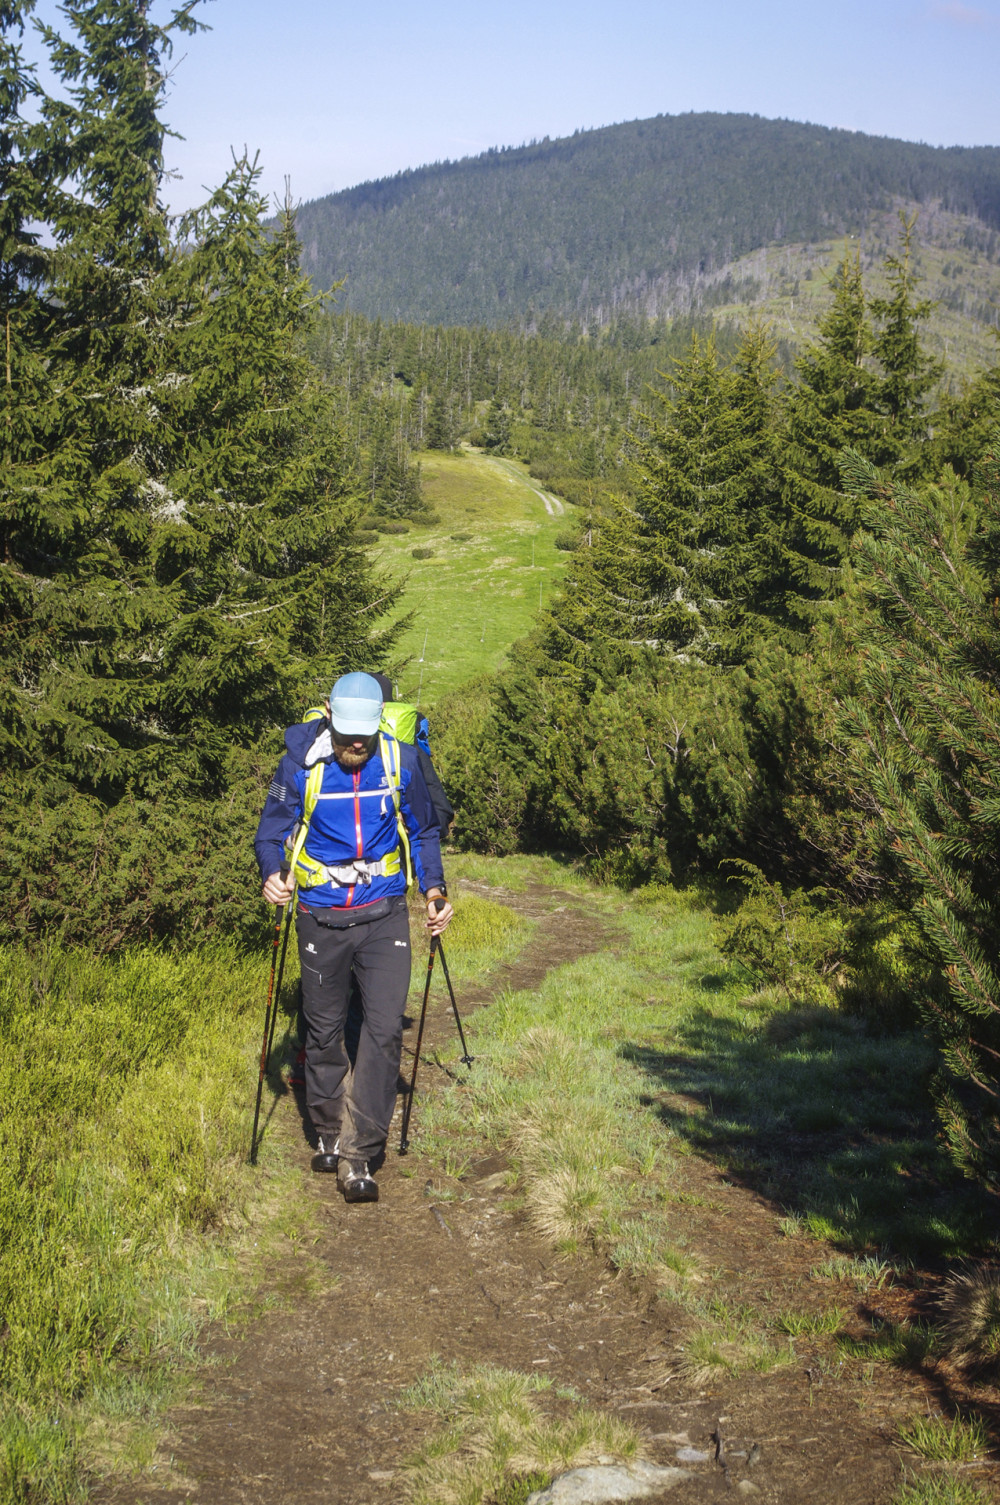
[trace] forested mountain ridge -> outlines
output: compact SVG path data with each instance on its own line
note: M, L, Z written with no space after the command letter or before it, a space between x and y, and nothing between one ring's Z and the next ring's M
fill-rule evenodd
M367 315L440 323L495 323L524 320L546 310L600 322L623 308L655 314L675 312L683 286L762 247L860 232L873 214L899 201L938 206L971 219L991 259L1000 243L1000 147L940 148L800 123L702 112L630 122L412 170L308 203L298 213L305 267L318 287L346 275L348 306Z

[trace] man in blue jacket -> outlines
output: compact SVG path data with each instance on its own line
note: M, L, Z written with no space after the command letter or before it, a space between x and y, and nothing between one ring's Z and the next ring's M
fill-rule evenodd
M285 751L268 794L254 843L267 903L288 904L297 892L296 921L306 1033L306 1102L320 1141L313 1169L335 1172L347 1202L377 1201L378 1189L368 1167L383 1151L394 1107L402 1044L402 1025L411 965L406 897L407 873L411 867L427 902L427 930L439 935L453 918L442 871L438 826L414 747L379 732L383 693L373 676L356 672L340 677L331 691L327 719L288 728ZM350 1073L344 1037L352 968L360 989L364 1016L354 1070Z

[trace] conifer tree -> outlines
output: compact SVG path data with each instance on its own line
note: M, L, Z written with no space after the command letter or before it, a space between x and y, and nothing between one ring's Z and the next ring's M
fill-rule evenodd
M62 532L58 528L49 534L34 505L34 469L44 455L48 433L56 419L42 333L48 317L41 290L51 258L41 244L37 226L46 219L55 190L53 180L55 166L39 125L29 123L26 107L41 95L34 70L25 62L21 40L35 0L4 0L0 5L0 339L3 345L3 379L0 383L0 753L6 762L24 755L31 740L29 719L17 689L31 673L32 633L27 628L33 617L33 574L39 554L57 554Z
M621 500L601 522L595 546L580 551L553 619L553 639L557 656L580 663L607 649L627 659L630 650L696 657L719 664L741 660L758 632L771 630L783 613L781 559L778 541L781 466L773 410L773 348L764 330L750 327L731 366L721 364L713 337L704 343L695 335L687 358L675 362L669 390L658 393L637 446L631 497Z
M430 392L429 413L425 429L424 441L427 448L432 450L451 451L457 447L459 436L457 417L458 404L454 392L439 388Z
M870 299L870 309L878 327L873 342L873 353L882 371L878 389L878 410L882 419L881 444L869 457L877 466L893 463L902 475L913 476L921 471L922 459L921 447L928 437L927 397L943 373L943 365L928 355L921 342L920 327L930 316L934 303L914 296L919 279L914 269L913 234L917 215L907 218L901 213L900 248L886 258L885 268L890 288L885 296Z
M314 698L340 668L379 658L388 650L375 607L395 597L352 540L360 507L359 488L345 457L345 441L333 415L330 390L307 358L304 345L320 303L300 270L293 206L287 199L274 234L266 228L269 205L258 189L259 165L243 156L210 201L181 225L187 252L175 259L171 277L185 317L175 345L183 378L178 402L181 439L176 467L165 477L158 512L163 530L157 556L161 575L183 581L182 610L168 637L167 654L174 682L170 695L182 718L197 713L198 726L190 732L200 747L211 745L212 731L251 740L274 717L291 716L304 697Z
M1000 1190L1000 640L995 605L1000 562L1000 471L997 439L976 495L953 473L938 485L913 490L892 482L856 454L845 467L845 479L859 503L862 526L852 554L860 601L856 629L860 692L845 703L843 726L863 798L874 801L897 869L901 892L944 976L946 992L919 1000L942 1057L937 1099L947 1140L958 1165Z
M303 351L317 305L301 275L290 207L277 234L268 234L255 164L239 161L208 207L187 221L183 248L172 247L161 197L163 127L157 114L172 31L193 29L189 5L164 28L150 24L145 3L69 0L72 41L46 32L55 67L69 88L69 102L42 101L41 147L63 166L66 186L45 201L56 244L24 329L33 339L7 397L15 464L4 473L4 599L15 607L13 627L0 641L13 693L5 711L8 752L3 853L10 924L29 934L57 922L65 933L102 939L169 934L182 914L201 927L224 912L234 933L255 924L247 825L253 811L252 765L239 753L267 728L290 719L342 669L383 661L393 635L380 627L399 590L380 578L352 541L359 503L326 388ZM218 796L241 786L236 804Z
M890 292L883 298L866 298L858 254L846 253L835 280L832 304L819 324L819 340L795 362L800 381L788 402L787 558L792 582L790 610L807 627L839 589L841 569L857 524L857 500L842 491L840 465L843 450L851 447L877 466L901 464L903 473L912 474L927 430L926 397L942 370L925 352L920 339L920 325L929 315L931 304L914 298L916 279L912 263L913 221L901 217L901 247L885 260Z
M1000 328L992 331L995 343L995 355L992 364L972 378L957 395L946 397L935 417L936 433L927 447L930 474L939 473L947 463L960 475L968 477L989 444L990 436L1000 424Z
M171 594L152 577L148 544L156 498L149 485L168 460L173 442L173 382L163 363L173 311L161 281L168 253L167 221L159 197L164 129L156 114L163 83L161 57L171 46L171 31L195 29L186 6L165 29L148 21L146 4L113 4L108 0L70 0L64 9L74 31L69 41L44 28L54 70L69 88L69 102L43 101L42 151L64 171L67 187L44 204L56 243L33 335L34 350L22 356L27 373L44 361L47 398L22 426L21 463L13 478L18 493L8 549L32 584L22 596L21 653L16 678L24 755L95 789L120 780L156 739L147 684L156 636L176 613Z
M795 362L799 380L787 403L787 554L792 590L791 609L806 625L815 615L816 606L836 589L840 568L856 524L856 503L842 492L840 457L847 446L871 456L879 447L878 378L869 367L874 338L869 318L858 253L846 252L833 283L832 303L819 322L819 339Z
M513 416L510 403L506 395L497 392L490 404L484 423L483 440L485 448L494 453L504 455L511 453L511 444Z

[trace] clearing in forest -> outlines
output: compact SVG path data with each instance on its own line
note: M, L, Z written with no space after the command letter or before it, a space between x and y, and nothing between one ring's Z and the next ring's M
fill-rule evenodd
M502 663L511 644L529 631L540 608L547 606L570 557L555 541L575 528L573 509L544 492L522 463L464 448L456 453L426 452L420 455L424 495L439 521L414 527L406 534L381 538L377 554L392 571L408 578L404 607L414 618L399 646L411 659L398 688L402 697L430 704L475 675L494 671Z

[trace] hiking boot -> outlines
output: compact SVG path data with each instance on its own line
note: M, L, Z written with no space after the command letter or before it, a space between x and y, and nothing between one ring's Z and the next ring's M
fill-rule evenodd
M318 1138L318 1145L317 1152L312 1156L311 1166L312 1170L318 1172L337 1173L338 1167L340 1144L339 1135L335 1140L328 1135L324 1138L321 1134Z
M342 1158L338 1168L338 1185L347 1203L365 1202L374 1202L378 1200L378 1186L369 1173L367 1162L356 1161L352 1162Z

